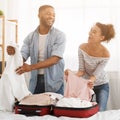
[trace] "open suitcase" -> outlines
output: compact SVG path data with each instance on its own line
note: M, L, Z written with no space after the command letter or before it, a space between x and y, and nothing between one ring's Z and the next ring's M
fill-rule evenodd
M49 115L47 114L53 115L58 117L61 116L73 117L82 118L87 118L97 113L99 109L99 108L98 104L91 106L93 107L80 108L64 107L60 107L53 105L46 105L42 106L34 105L23 105L19 104L19 102L15 103L15 114L22 114L27 116L31 116L38 115L36 116Z
M62 107L54 106L53 109L53 115L58 116L56 117L63 116L72 117L83 118L87 118L97 113L99 109L99 108L98 104L95 105L91 107L83 108L76 108Z
M73 117L82 118L87 118L95 114L99 111L99 105L97 103L92 105L91 107L83 107L85 108L78 107L80 108L71 107L57 106L56 103L58 103L61 99L66 97L64 93L64 96L62 96L58 97L60 94L59 95L56 93L53 94L56 96L57 94L57 97L56 97L52 97L55 98L54 100L55 104L44 105L40 106L42 105L28 105L27 102L23 104L16 103L15 106L15 113L18 114L22 114L31 116L34 115L38 115L40 116L50 114L58 117L61 116ZM38 100L37 100L37 98L34 99L38 101L41 101L38 96ZM44 101L44 97L47 97L45 96L42 97ZM81 89L82 93L84 92ZM76 80L76 76L74 76L75 78ZM77 80L77 84L78 86L78 82ZM86 93L87 92L83 93L86 94ZM81 97L83 97L82 95ZM57 98L57 100L55 99Z
M19 102L15 103L15 114L22 114L28 116L33 116L35 115L39 116L46 115L51 113L51 105L37 106L39 105L23 105L19 104Z
M52 107L56 102L57 101L56 98L59 99L63 97L62 95L50 92L46 92L48 93L36 94L32 95L25 98L19 102L16 102L15 105L14 110L16 115L17 114L22 114L28 116L35 116L33 115L41 116L43 115L52 114L52 108L54 107Z
M82 118L87 118L95 114L99 111L99 105L95 102L96 100L94 99L95 95L93 90L88 87L87 79L86 81L84 78L78 77L72 72L70 71L67 73L69 73L67 77L66 78L66 86L64 96L64 98L68 98L66 101L62 101L61 103L61 107L60 105L53 106L53 115L58 116L58 117L61 116L73 117ZM77 104L74 106L73 106L71 101L69 101L69 97L70 99L71 97L76 98L74 99L79 98L83 101L82 102L85 100L89 103L93 104L89 106L80 107L78 104L79 104L81 103L76 101L73 103ZM65 106L67 107L64 107ZM74 107L71 107L72 106Z

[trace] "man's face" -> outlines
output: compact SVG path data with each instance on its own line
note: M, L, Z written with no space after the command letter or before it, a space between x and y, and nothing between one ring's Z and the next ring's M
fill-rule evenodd
M51 27L53 24L55 20L55 13L53 8L49 7L50 8L45 8L44 10L39 13L40 24L45 26L46 27Z

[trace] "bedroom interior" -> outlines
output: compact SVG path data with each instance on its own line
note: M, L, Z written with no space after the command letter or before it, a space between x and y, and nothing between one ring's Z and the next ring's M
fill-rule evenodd
M114 25L116 33L115 38L108 43L103 44L110 50L111 58L105 69L107 71L110 82L110 93L107 107L107 111L103 112L99 112L93 116L89 118L71 118L62 116L58 117L48 115L44 116L39 116L29 117L22 115L18 115L13 113L5 112L0 112L0 120L4 119L7 120L34 120L32 119L41 120L94 120L98 119L99 120L120 120L120 102L119 104L120 98L120 56L119 52L120 50L120 46L119 48L120 42L120 16L118 11L120 11L120 5L119 0L63 0L16 0L0 0L0 10L3 10L4 16L0 16L0 42L2 41L0 48L0 71L2 72L4 68L5 62L7 58L6 47L9 41L15 41L19 46L21 48L23 41L27 34L35 29L38 24L38 20L37 15L39 6L43 4L49 4L55 7L56 11L56 20L54 26L60 29L66 33L67 39L66 47L64 56L65 60L65 69L69 68L76 71L78 68L78 57L77 52L79 44L86 41L88 36L89 28L96 22L111 23ZM28 78L29 80L30 73L25 73L27 86L29 83ZM2 22L6 23L3 26ZM72 45L72 50L71 48Z

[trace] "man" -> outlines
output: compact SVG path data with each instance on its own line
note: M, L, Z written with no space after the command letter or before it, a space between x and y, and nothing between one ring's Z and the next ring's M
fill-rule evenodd
M58 93L63 94L64 90L64 64L63 55L65 47L65 43L66 39L64 33L53 27L53 24L55 20L55 12L53 7L49 5L44 5L39 8L38 18L40 23L36 30L32 32L25 38L24 43L21 50L21 53L24 60L24 62L30 57L31 61L31 65L29 65L25 63L20 67L17 70L16 68L16 73L19 74L24 74L22 73L27 72L31 71L31 76L29 84L29 90L34 94L46 92L54 92ZM7 50L8 54L10 55L14 54L14 49L8 49L11 47L9 46L8 45Z

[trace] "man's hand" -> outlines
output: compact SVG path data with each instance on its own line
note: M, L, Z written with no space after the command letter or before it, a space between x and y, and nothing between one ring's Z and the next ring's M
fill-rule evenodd
M23 66L20 66L20 67L16 69L16 73L20 75L26 72L28 72L32 70L31 67L31 65L29 65L25 63L24 62Z
M7 51L8 55L14 55L15 53L15 48L11 46L7 46Z

